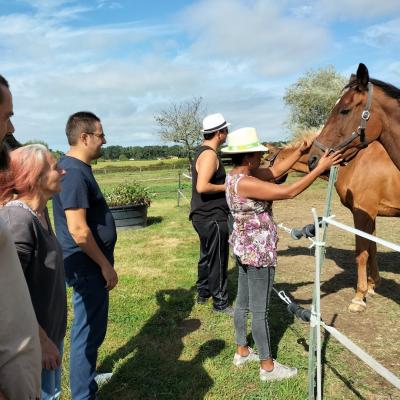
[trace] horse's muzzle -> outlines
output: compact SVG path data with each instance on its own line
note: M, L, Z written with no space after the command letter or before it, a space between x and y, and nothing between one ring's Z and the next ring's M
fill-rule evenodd
M309 170L311 171L317 166L319 159L319 157L315 155L313 155L309 157L308 164Z

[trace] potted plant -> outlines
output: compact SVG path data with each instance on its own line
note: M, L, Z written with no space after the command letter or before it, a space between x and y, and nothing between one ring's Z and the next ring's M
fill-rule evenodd
M153 196L148 189L137 182L133 182L125 184L120 184L111 189L104 192L104 196L114 218L117 228L139 228L147 226L147 210L151 203L151 200Z

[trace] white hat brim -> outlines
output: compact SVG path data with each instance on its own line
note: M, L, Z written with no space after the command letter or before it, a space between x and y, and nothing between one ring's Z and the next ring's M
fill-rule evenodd
M231 125L232 124L228 122L227 121L224 125L217 128L211 130L209 129L206 130L202 129L201 130L202 133L212 133L218 131L227 127Z
M262 152L268 152L269 150L266 146L260 145L252 148L240 150L229 150L228 146L223 148L221 148L221 152L225 154L239 154L243 153Z

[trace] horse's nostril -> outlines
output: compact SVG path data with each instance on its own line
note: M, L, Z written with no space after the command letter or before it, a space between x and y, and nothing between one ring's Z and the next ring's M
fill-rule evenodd
M314 168L315 168L318 162L318 157L316 156L311 156L308 161L308 165L311 172Z

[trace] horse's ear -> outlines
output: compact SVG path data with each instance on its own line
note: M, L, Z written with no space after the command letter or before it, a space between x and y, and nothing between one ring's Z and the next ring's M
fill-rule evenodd
M350 84L355 81L357 80L357 76L355 74L351 74L349 81L349 85Z
M366 89L369 81L369 73L367 67L362 63L360 63L357 70L357 79L359 83L362 88Z

